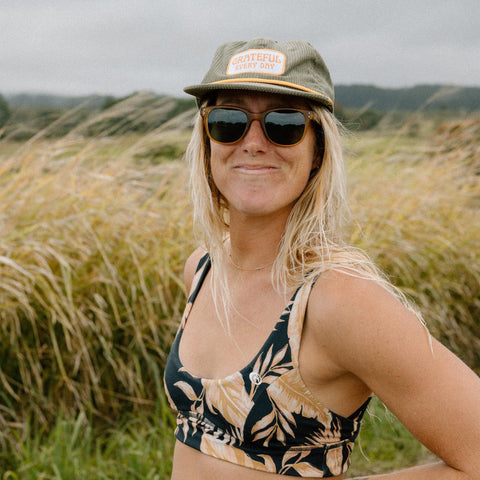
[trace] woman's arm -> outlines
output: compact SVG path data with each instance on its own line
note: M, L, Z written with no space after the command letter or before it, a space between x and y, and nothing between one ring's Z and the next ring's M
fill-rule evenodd
M339 368L352 373L368 386L399 419L415 437L440 458L444 463L373 477L387 480L416 479L449 480L480 479L480 379L462 362L435 339L431 339L417 318L390 294L373 282L352 277L343 273L332 272L321 276L312 292L309 308L321 348L327 349L329 357Z

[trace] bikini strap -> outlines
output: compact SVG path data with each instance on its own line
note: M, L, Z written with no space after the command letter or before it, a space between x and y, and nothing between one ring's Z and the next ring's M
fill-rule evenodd
M189 294L187 302L182 319L181 324L181 328L183 329L187 318L191 308L199 292L207 274L211 266L211 261L209 253L207 253L201 257L196 268Z
M298 368L298 362L300 345L304 322L311 290L317 278L315 278L301 285L292 306L288 326L288 334L293 364Z

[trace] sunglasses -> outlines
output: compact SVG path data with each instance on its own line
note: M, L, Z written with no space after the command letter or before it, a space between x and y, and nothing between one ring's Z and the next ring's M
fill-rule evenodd
M295 146L303 140L307 130L307 126L313 117L313 111L289 108L278 108L259 113L253 113L239 107L227 106L212 106L202 108L200 113L203 118L206 133L211 140L217 143L227 145L233 144L239 141L246 135L253 120L259 120L266 138L275 145L286 147Z

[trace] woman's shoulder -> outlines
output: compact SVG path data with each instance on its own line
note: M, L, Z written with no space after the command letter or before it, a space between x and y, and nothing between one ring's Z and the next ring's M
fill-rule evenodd
M199 247L194 251L193 251L187 259L185 263L184 272L184 281L187 292L189 292L191 287L194 276L199 263L201 259L207 252L204 247Z
M352 367L360 357L365 358L376 348L383 350L398 342L399 338L409 336L416 338L423 343L425 339L425 329L418 316L399 299L383 280L366 278L346 271L336 270L324 272L317 280L311 292L308 307L308 315L314 334L339 361L346 366Z
M308 308L308 314L318 335L330 340L331 344L340 346L340 343L347 348L363 346L370 342L373 337L389 338L393 332L409 328L424 328L417 315L401 301L394 288L381 278L370 278L344 270L332 270L324 272L317 280L310 294Z
M379 304L379 302L393 303L397 304L399 303L395 295L387 287L388 283L383 280L380 276L368 276L361 273L351 272L346 269L337 269L324 271L316 280L310 296L310 303L313 303L318 308L331 310L331 314L347 315L353 313L357 313L360 306L368 307L372 304Z

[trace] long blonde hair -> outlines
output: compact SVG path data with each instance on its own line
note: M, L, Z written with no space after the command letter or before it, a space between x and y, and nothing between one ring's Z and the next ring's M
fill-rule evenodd
M272 270L272 284L278 292L285 294L303 283L316 277L326 270L338 270L351 275L375 281L395 296L410 310L420 316L400 291L390 283L363 251L345 244L343 238L343 228L348 212L346 196L346 177L338 122L330 112L321 106L312 105L316 122L321 128L315 128L317 140L316 154L322 157L314 160L319 166L314 169L304 190L289 215ZM212 266L212 289L215 305L227 331L229 312L232 307L226 272L228 253L224 244L229 232L228 204L214 184L210 168L210 145L199 114L185 155L191 167L190 183L194 212L194 226L211 258ZM323 130L323 136L317 133Z

